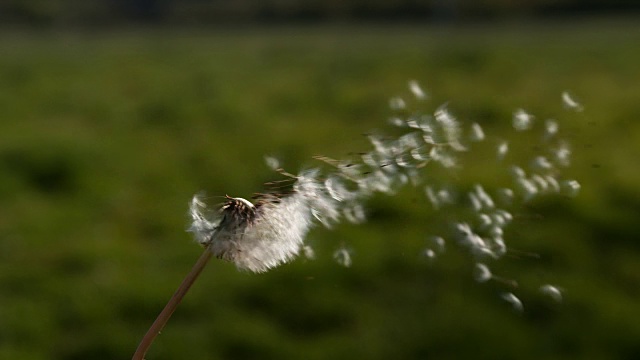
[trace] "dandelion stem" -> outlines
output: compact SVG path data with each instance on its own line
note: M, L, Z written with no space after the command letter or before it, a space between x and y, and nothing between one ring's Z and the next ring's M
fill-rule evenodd
M158 316L145 335L142 339L136 351L133 356L132 360L143 360L146 353L157 336L161 331L179 304L199 275L213 254L207 247L203 253L192 268L164 308Z

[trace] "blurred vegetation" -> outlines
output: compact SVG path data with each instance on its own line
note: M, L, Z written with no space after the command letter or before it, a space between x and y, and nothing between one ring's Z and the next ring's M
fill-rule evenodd
M187 204L193 194L204 189L211 195L249 196L275 177L263 164L263 154L281 155L290 171L315 164L309 157L318 154L339 157L366 147L362 132L386 126L388 98L406 92L406 80L419 79L432 96L427 109L448 101L452 111L462 119L480 122L490 135L507 138L513 109L523 107L541 119L555 117L574 148L574 163L568 175L580 180L584 188L578 198L531 204L506 236L516 249L540 254L540 258L514 257L500 262L498 272L521 281L525 313L513 313L499 297L496 287L474 284L469 263L453 248L433 264L419 257L428 237L443 226L420 194L409 191L392 198L372 198L367 225L313 230L308 239L318 252L316 261L300 259L263 275L240 274L228 263L212 261L149 352L148 359L531 359L636 359L640 357L640 247L638 243L640 203L639 145L640 31L636 22L603 21L517 26L417 27L300 27L217 31L150 31L106 33L4 33L0 35L0 110L0 359L126 359L200 253L185 231ZM558 284L566 291L566 302L555 305L528 288L543 282ZM559 93L569 89L586 107L584 114L563 111ZM352 268L339 267L330 256L342 243L354 251ZM494 172L482 166L488 159L479 155L472 173L491 183Z
M286 0L72 0L0 0L0 25L23 25L43 28L77 26L90 28L137 23L149 23L159 25L205 25L210 26L284 22L303 24L308 23L341 23L353 21L382 21L387 22L410 21L425 23L430 22L487 21L533 18L567 17L639 13L640 5L636 0L529 0L523 1L501 0Z

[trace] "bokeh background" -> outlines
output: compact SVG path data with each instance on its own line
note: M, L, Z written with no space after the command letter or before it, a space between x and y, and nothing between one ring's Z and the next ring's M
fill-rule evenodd
M264 154L280 155L289 171L316 165L310 157L320 154L339 158L367 147L362 133L387 126L389 97L407 94L407 80L418 79L431 96L422 106L427 112L446 102L459 119L479 122L491 136L510 139L512 112L522 107L541 119L554 117L573 146L574 160L567 174L583 183L577 199L559 198L527 205L505 236L511 246L539 256L510 256L498 263L500 273L521 283L525 312L515 312L500 298L497 284L479 285L473 281L471 263L452 248L434 263L419 256L429 237L447 218L435 215L423 195L409 190L392 197L377 196L367 203L368 224L339 226L331 231L316 227L307 238L318 256L312 261L302 258L260 276L239 272L230 264L217 261L210 263L147 355L151 359L640 359L640 168L637 161L640 148L640 5L632 0L426 1L172 1L168 0L112 1L0 1L0 8L0 359L125 359L131 356L140 339L201 252L186 231L188 202L195 192L247 197L278 177L264 165ZM482 165L493 160L479 154L468 172L490 186L496 169ZM528 289L547 282L563 287L565 300L559 305ZM569 89L586 108L581 114L564 110L559 95ZM332 252L342 245L352 250L353 264L347 269L334 262Z

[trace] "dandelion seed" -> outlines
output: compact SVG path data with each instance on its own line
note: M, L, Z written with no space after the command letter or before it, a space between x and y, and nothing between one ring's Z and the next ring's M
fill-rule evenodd
M469 191L468 196L471 203L472 209L476 212L478 212L482 210L482 204L478 197L475 193Z
M559 127L557 122L551 119L545 121L545 132L544 136L546 140L556 135L558 132Z
M558 182L553 176L549 175L545 176L544 175L544 179L548 185L551 191L556 192L556 193L560 191L560 186Z
M302 251L305 258L309 260L315 260L316 256L315 257L315 252L313 248L307 245L306 245L302 247Z
M480 184L475 184L474 187L475 194L476 194L483 207L492 208L496 205L495 204L493 200Z
M409 88L412 93L418 100L422 100L426 98L427 98L427 96L416 80L412 80L408 82Z
M503 293L501 297L506 301L511 304L514 310L518 312L522 312L523 310L523 305L520 299L517 297L512 293Z
M531 165L532 169L540 170L548 170L553 168L552 164L548 159L543 156L537 156L532 160Z
M266 156L264 157L266 165L271 169L274 170L281 168L281 166L280 162L276 157L272 156Z
M503 256L507 251L507 246L502 237L493 237L491 238L491 242L493 249L494 253L499 257Z
M506 155L507 155L509 148L508 142L504 141L503 141L499 143L497 147L497 154L498 160L503 160Z
M313 171L298 175L291 194L285 196L265 195L254 204L245 199L228 197L220 210L218 217L210 220L204 214L205 208L198 197L194 197L190 210L193 222L189 230L194 233L197 242L207 247L216 257L232 262L240 269L255 272L263 272L293 259L299 252L305 237L312 224L313 216L328 226L330 221L338 218L336 203L323 189L323 185L316 182Z
M453 150L458 151L465 151L466 149L460 142L460 128L459 124L455 118L451 114L447 109L446 104L438 108L434 114L435 119L441 128L443 132L444 139L442 139L441 143L447 143Z
M492 225L492 221L491 217L487 214L482 213L484 214L479 214L478 218L479 220L479 224L480 228L487 228L491 226Z
M437 251L437 252L441 253L445 251L445 241L442 237L436 236L434 236L430 238L430 242L434 244Z
M406 168L412 167L413 165L411 162L411 157L410 159L409 155L399 155L401 156L397 156L395 159L396 164L401 167Z
M349 207L344 208L343 213L347 221L354 224L358 224L363 223L366 219L364 209L361 204L356 204Z
M528 201L535 197L538 193L538 189L532 181L528 179L522 178L521 178L516 181L517 186L519 187L523 194L524 201Z
M486 282L492 278L492 276L491 272L487 266L485 264L481 263L476 263L474 268L473 275L473 276L476 281L481 283Z
M522 109L519 109L514 112L513 117L513 127L518 131L523 131L531 129L533 123L534 117Z
M514 195L513 190L508 188L502 188L498 190L498 197L501 203L507 205L511 205L513 201Z
M545 192L550 188L549 184L542 176L535 174L531 177L531 180L540 191Z
M427 259L432 260L436 257L436 253L431 249L428 248L424 250L423 254Z
M502 218L504 222L504 224L507 224L512 221L513 217L512 214L507 211L503 209L497 209L495 213L495 216L498 216Z
M411 156L416 160L419 161L423 162L428 160L429 159L427 155L423 152L422 152L420 148L415 148L410 151Z
M352 264L351 255L349 251L345 248L341 247L334 252L333 256L336 261L341 265L345 267L350 267Z
M503 237L504 232L501 226L494 226L490 228L489 233L490 237L494 239Z
M560 290L556 287L552 285L548 284L541 286L539 290L544 294L548 296L553 300L557 302L562 302L562 294Z
M477 123L473 123L471 126L471 130L470 139L472 141L481 141L485 139L485 135L483 130L481 126Z
M570 165L570 161L571 151L568 144L563 142L560 146L553 151L554 159L558 164L565 167Z
M511 175L518 179L521 179L526 177L526 172L521 168L517 166L512 166L514 167L511 167Z
M566 180L568 181L563 181L562 186L564 188L567 195L573 197L577 196L580 190L581 186L579 182L575 180Z
M403 127L407 126L407 123L401 119L397 117L393 117L389 118L389 123L394 126L399 127Z
M562 101L565 108L579 112L583 111L583 106L576 101L566 90L562 94Z
M406 108L406 104L404 100L402 98L398 97L394 97L389 100L389 105L392 110L402 110Z

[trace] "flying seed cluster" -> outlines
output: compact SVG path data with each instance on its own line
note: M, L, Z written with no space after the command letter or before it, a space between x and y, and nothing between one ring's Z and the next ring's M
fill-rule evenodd
M558 136L560 127L557 121L549 119L537 127L537 118L520 108L514 111L512 119L513 134L526 133L541 128L536 149L543 149L526 163L509 162L510 142L498 139L492 142L478 122L464 125L453 116L446 106L439 107L431 114L408 111L406 99L395 97L390 100L390 106L397 114L388 120L400 135L388 136L377 134L367 134L371 149L347 160L317 156L317 160L329 165L329 170L321 171L320 167L294 175L285 172L276 158L266 157L267 165L291 180L291 191L284 194L273 192L258 195L254 204L245 199L228 197L214 218L205 217L205 208L199 196L194 197L191 207L192 225L190 229L199 243L207 247L218 257L235 263L238 268L260 273L292 259L302 251L309 260L315 257L312 248L304 244L304 239L311 226L317 222L329 228L342 221L361 223L365 221L364 200L376 193L394 195L401 187L410 186L419 189L435 210L443 210L455 205L465 204L469 211L459 216L454 212L450 217L450 233L430 237L423 254L433 260L444 252L448 242L452 242L468 253L475 263L473 275L478 282L496 280L515 288L518 283L494 275L487 264L506 255L509 250L504 236L505 230L513 220L513 209L541 196L556 195L575 196L581 187L577 181L563 178L562 170L570 165L571 151L569 144ZM479 182L462 191L446 180L432 181L432 172L436 167L452 173L467 165L459 160L478 146L494 146L494 157L483 161L498 163L509 175L509 185L495 189L488 189ZM351 266L352 254L343 246L334 252L334 258L344 266ZM414 101L423 102L429 96L414 80L408 85ZM545 284L539 290L554 300L560 301L563 295L556 286ZM566 91L561 97L567 109L581 112L582 108ZM517 310L523 310L522 302L509 290L501 296Z

